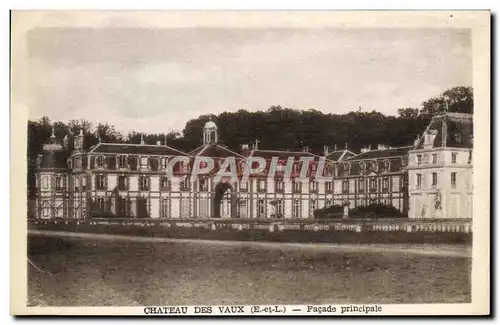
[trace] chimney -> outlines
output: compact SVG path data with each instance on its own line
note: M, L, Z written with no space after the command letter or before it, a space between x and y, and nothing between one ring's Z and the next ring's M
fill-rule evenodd
M161 141L159 140L157 140L156 143L157 146L161 146Z
M249 151L249 146L248 144L244 144L242 145L241 146L241 150L243 154L243 155L247 155Z
M365 147L366 148L362 148L361 151L361 153L365 153L370 151L370 149Z
M140 144L143 145L144 145L144 137L142 133L141 136L141 140Z
M384 145L380 144L378 144L377 150L384 150L388 149L388 147Z
M329 148L326 144L324 147L324 154L326 157L329 153Z
M418 145L419 141L419 134L417 134L416 139L414 141L414 146L416 147Z
M303 149L303 152L308 152L308 148L306 145Z

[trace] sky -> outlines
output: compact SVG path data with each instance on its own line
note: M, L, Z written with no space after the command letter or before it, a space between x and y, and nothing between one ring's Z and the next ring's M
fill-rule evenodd
M395 29L283 28L279 29L249 28L108 28L35 28L29 31L27 38L29 75L28 94L25 99L30 111L30 120L46 116L55 121L68 121L72 119L85 119L94 123L105 122L112 124L120 131L159 132L182 131L187 121L201 115L243 109L251 111L264 110L273 105L301 109L316 109L325 113L346 113L361 108L365 111L377 111L395 116L399 107L421 107L422 102L454 86L472 86L472 44L470 31L462 29Z

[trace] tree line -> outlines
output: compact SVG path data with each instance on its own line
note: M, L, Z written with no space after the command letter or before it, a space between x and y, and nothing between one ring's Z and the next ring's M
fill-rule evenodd
M53 122L47 116L35 121L28 121L28 189L34 186L34 168L37 156L42 153L42 146L49 142L53 126L55 135L59 141L65 137L69 139L67 148L68 154L73 148L73 136L83 132L84 136L84 149L88 149L100 142L129 143L140 143L142 137L146 144L155 144L159 141L175 148L188 152L199 146L202 140L203 125L210 119L218 125L220 144L238 152L243 144L251 144L258 140L260 149L297 151L307 147L310 152L322 155L324 146L328 145L330 150L348 148L355 152L368 147L376 148L378 144L393 146L411 145L416 137L424 131L432 116L447 111L469 113L473 113L473 89L469 87L459 86L447 90L440 95L423 102L421 108L400 108L396 116L387 115L374 111L366 112L358 110L343 114L324 113L315 109L303 110L273 106L263 111L251 112L244 110L233 112L224 112L218 115L210 114L200 116L187 122L182 132L152 133L129 132L125 135L117 131L116 127L107 123L94 124L85 120L72 120L67 123L59 121Z

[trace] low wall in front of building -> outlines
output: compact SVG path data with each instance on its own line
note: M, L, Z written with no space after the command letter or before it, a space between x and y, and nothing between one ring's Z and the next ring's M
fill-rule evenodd
M214 239L221 240L244 240L292 242L377 243L472 243L472 225L470 220L390 220L386 219L370 220L320 220L306 219L296 220L248 219L244 220L232 219L213 219L203 220L183 219L169 220L147 219L107 219L102 218L86 220L36 220L30 221L29 227L33 229L115 234L158 237Z

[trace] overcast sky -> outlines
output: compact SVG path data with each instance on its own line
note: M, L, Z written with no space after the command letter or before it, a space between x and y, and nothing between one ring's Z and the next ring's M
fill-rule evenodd
M472 86L471 37L469 31L457 29L400 30L388 29L130 29L119 28L79 29L35 28L28 33L29 65L29 95L26 99L32 120L47 115L53 120L87 119L93 122L108 122L121 131L158 132L181 131L188 120L203 114L244 109L251 111L267 109L271 105L303 109L313 108L328 113L346 113L362 106L364 110L374 110L387 114L396 114L398 107L419 107L423 101L453 86Z

